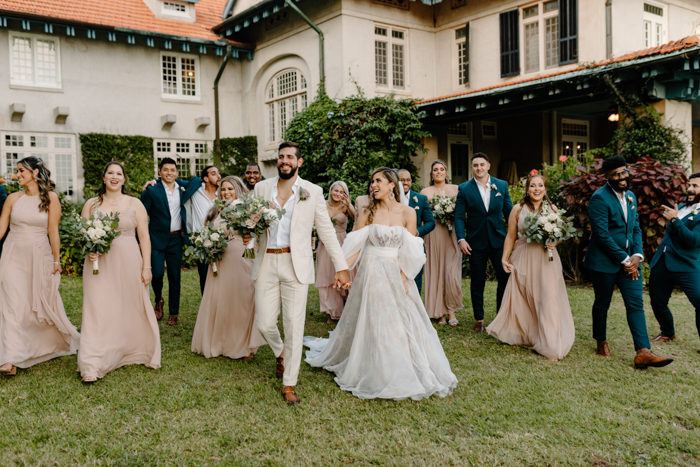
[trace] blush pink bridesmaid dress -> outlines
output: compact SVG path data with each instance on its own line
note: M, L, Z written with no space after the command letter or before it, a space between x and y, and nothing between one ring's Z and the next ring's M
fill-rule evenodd
M430 318L440 318L450 313L463 308L462 279L462 254L457 243L455 232L450 230L436 219L436 226L434 230L424 237L427 259L424 271L424 285L425 307Z
M82 377L103 378L106 374L126 365L141 364L156 370L161 367L161 348L159 330L150 298L148 287L143 284L141 277L143 262L140 249L135 234L137 224L134 210L129 206L120 212L119 230L122 234L114 240L109 251L99 258L99 275L93 275L92 263L86 257L83 273L83 291L82 340L78 358L78 366ZM132 199L131 203L140 201Z
M53 257L47 234L48 228L48 212L39 211L40 196L30 196L25 193L12 206L9 233L4 245L0 265L0 364L9 362L20 368L26 368L57 357L75 354L79 347L80 335L68 319L59 292L60 274L53 275Z
M336 320L340 319L348 292L336 289L332 287L335 277L335 268L331 259L323 243L319 242L316 259L316 281L315 285L319 293L320 312L329 315L331 319ZM341 248L347 235L347 217L345 213L341 213L332 218L336 221L334 227Z

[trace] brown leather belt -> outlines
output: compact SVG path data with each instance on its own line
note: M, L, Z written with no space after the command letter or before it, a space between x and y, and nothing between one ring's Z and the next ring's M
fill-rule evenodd
M290 253L291 250L290 247L286 247L288 248L271 249L267 249L265 253L274 254Z
M174 235L182 233L181 232L181 230L176 230L178 231L172 231L171 230L170 235Z

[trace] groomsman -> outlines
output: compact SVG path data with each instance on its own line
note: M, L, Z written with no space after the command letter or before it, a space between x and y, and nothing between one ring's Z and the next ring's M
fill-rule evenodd
M4 206L4 204L7 198L7 195L6 190L4 186L0 185L0 213L1 213ZM1 258L3 244L4 244L5 237L4 237L0 239L0 256Z
M651 341L656 342L663 342L676 339L673 318L668 304L673 288L678 284L695 308L697 329L700 334L700 172L690 175L688 203L680 206L662 206L664 219L668 220L664 237L651 262L651 271L649 287L652 308L661 328L661 333Z
M405 193L408 199L409 206L415 210L417 218L417 228L419 237L423 237L435 229L436 224L426 196L415 192L411 190L412 180L410 172L404 168L399 171L399 178ZM418 275L414 279L420 295L422 288L423 267Z
M486 154L479 152L472 156L472 169L474 177L467 182L460 184L456 201L454 226L459 246L463 254L470 256L470 288L472 304L476 323L474 330L478 332L484 332L484 291L486 280L487 263L489 259L494 267L498 283L497 292L497 312L500 307L509 276L501 265L504 243L507 232L507 227L504 219L508 219L513 206L510 197L507 182L489 176L490 162ZM465 234L465 215L466 217L466 237Z
M247 188L251 191L253 191L256 184L261 181L262 176L260 168L258 164L253 161L246 166L244 174L244 180Z
M638 215L636 196L628 190L630 173L622 156L612 156L603 161L602 168L608 183L593 193L588 206L588 211L592 232L583 264L591 271L591 280L594 288L595 298L592 310L593 336L597 341L597 354L604 357L610 357L610 352L606 337L606 328L607 316L615 285L619 286L625 305L628 325L631 331L636 352L635 360L635 368L660 367L670 364L674 359L657 356L651 352L643 306L643 285L640 276L640 263L643 259L641 232Z
M177 179L178 171L176 161L170 158L163 158L160 163L159 169L160 179L154 186L148 186L141 195L141 200L149 215L149 231L151 243L152 283L156 303L154 310L158 320L163 318L164 303L162 292L166 263L169 286L169 314L168 325L176 325L179 312L180 290L180 273L183 251L183 243L189 243L186 227L187 214L184 205L202 185L202 180L198 177L193 177L190 182Z

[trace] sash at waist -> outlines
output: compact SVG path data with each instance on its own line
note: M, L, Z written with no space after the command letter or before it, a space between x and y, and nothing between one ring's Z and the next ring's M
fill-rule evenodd
M399 248L370 246L367 246L365 250L365 255L392 258L397 258L399 255Z

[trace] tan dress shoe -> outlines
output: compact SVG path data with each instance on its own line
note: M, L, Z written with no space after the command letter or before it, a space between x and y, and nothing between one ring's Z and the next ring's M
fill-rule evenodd
M161 298L161 300L157 302L154 308L155 316L156 314L156 319L159 321L163 318L164 312L163 313L164 305L164 299Z
M597 355L604 357L610 357L611 355L607 340L602 340L604 341L597 341Z
M276 359L276 369L275 374L276 378L282 380L285 369L284 366L284 359L283 357L279 357L277 358Z
M171 326L177 325L178 321L178 315L170 315L168 320L167 324Z
M295 394L294 387L290 386L284 386L282 390L282 398L286 401L288 405L296 405L300 403L300 398Z
M673 362L673 359L669 357L662 357L658 356L653 353L648 349L643 349L642 352L637 354L634 361L636 369L645 369L650 366L653 367L662 367L667 365Z
M662 334L659 334L659 335L652 339L651 342L666 342L670 341L675 340L676 337L674 333L674 335L669 337Z

